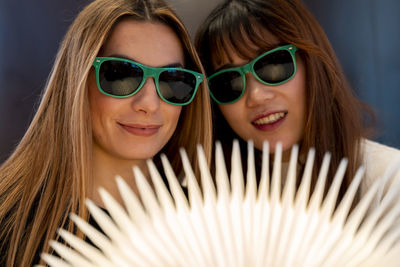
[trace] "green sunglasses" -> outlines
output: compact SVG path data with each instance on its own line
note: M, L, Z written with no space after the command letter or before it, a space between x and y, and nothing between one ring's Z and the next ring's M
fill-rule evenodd
M208 78L209 91L212 98L219 104L227 104L234 103L242 97L244 93L246 85L245 73L251 73L260 83L267 85L279 85L285 83L295 76L296 70L296 64L295 53L297 49L294 45L290 44L284 46L278 47L262 54L243 66L226 69L215 73Z
M169 67L161 68L152 68L131 60L113 57L96 57L93 65L96 71L96 79L99 90L106 95L117 98L126 98L131 96L138 92L144 85L148 77L153 77L154 79L157 92L160 98L167 103L174 105L187 105L193 100L199 85L203 80L203 74L186 69Z

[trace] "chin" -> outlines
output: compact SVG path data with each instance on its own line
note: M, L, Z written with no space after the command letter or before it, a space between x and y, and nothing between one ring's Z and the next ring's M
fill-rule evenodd
M145 160L151 158L153 158L156 154L160 152L163 147L154 147L154 145L150 146L142 146L138 145L140 146L135 146L134 150L126 151L123 153L119 153L121 157L127 160ZM124 148L123 148L119 151L123 151Z
M140 160L144 160L151 159L158 153L150 153L147 151L142 151L140 152L132 153L128 153L121 155L120 154L120 158L122 158L125 160L131 161Z

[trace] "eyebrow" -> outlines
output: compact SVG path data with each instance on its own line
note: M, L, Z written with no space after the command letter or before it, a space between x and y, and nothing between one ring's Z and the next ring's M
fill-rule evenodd
M183 64L179 62L174 62L166 65L156 67L158 68L184 68ZM118 54L113 54L108 57L113 57L118 58L130 60L142 64L142 63L134 59L127 56L122 55ZM146 65L146 66L148 65L144 64L142 65Z

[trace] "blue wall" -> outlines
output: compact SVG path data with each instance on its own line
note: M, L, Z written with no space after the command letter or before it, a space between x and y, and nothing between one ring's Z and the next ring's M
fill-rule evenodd
M47 0L34 1L26 0L18 0L6 1L0 0L0 49L1 53L0 68L0 164L10 154L25 132L34 114L34 109L52 66L61 40L78 12L88 1L80 0L57 1Z
M386 144L400 148L400 28L400 1L396 0L338 0L332 1L310 0L303 0L323 27L331 41L346 74L356 93L361 99L370 104L376 113L378 125L376 133L376 139Z

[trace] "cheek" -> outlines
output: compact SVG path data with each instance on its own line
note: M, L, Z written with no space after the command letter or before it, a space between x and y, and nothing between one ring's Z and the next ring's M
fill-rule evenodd
M224 105L219 105L220 110L222 114L230 126L237 131L239 126L244 124L239 122L244 121L243 115L244 113L244 109L240 106L242 105L238 105L240 100L237 102L232 104Z
M89 102L92 127L94 136L97 136L97 138L105 134L105 128L110 126L110 120L113 116L113 114L117 114L118 111L121 106L121 100L110 97L103 94L98 90L96 83L88 82L88 96Z
M220 105L219 108L222 114L228 122L229 120L230 122L230 117L234 111L235 110L226 105Z
M165 103L163 103L162 113L164 117L164 119L168 122L170 130L175 130L179 120L182 108L181 106L176 106Z

